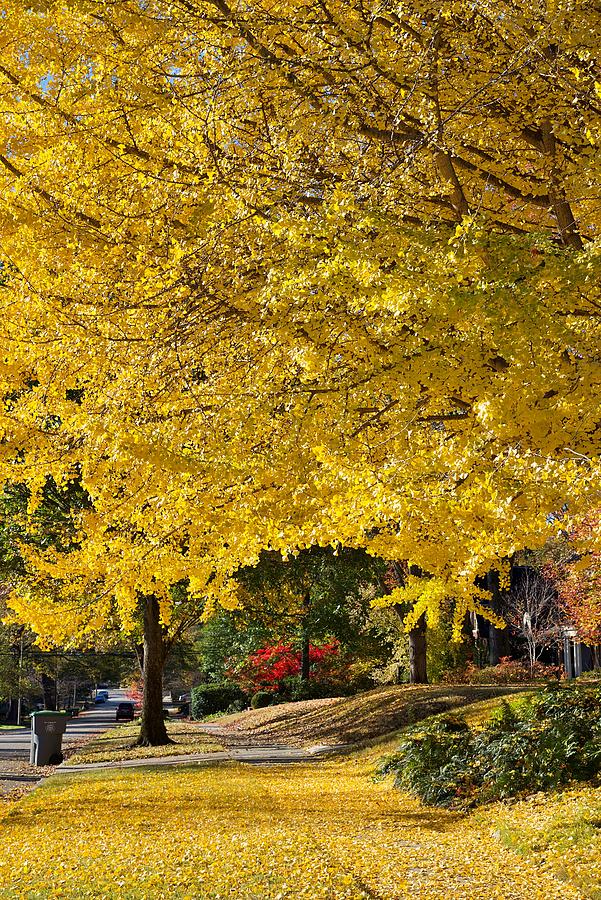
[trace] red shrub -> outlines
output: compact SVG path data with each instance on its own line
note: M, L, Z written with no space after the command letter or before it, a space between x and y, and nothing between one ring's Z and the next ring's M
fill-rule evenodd
M143 699L143 681L141 677L136 677L131 680L127 688L126 695L129 699L133 701L136 707L141 706Z
M524 662L513 660L509 657L503 657L497 666L480 668L469 662L461 668L448 671L442 680L446 683L479 684L507 684L526 683L532 681L547 681L561 676L561 667L553 666L546 666L536 661L532 675L528 665Z
M245 662L235 670L227 673L228 677L235 681L248 693L253 693L259 690L269 691L275 693L284 690L287 679L298 677L301 671L301 650L288 643L279 642L273 645L267 645L250 654ZM310 677L312 681L339 681L344 675L347 666L341 655L339 642L335 640L320 646L309 645Z

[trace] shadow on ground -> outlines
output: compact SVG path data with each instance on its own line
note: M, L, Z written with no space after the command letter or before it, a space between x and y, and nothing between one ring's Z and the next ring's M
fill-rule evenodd
M434 715L506 694L528 690L532 686L475 686L469 685L453 686L404 685L380 688L352 697L324 699L284 704L221 718L207 728L228 747L280 745L297 746L320 743L332 745L348 743L354 744L372 740Z

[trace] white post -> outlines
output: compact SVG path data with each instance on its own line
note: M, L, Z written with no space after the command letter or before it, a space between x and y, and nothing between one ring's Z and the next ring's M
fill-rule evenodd
M582 673L582 645L577 639L574 643L574 673L575 677L579 677Z
M564 633L563 642L563 646L564 666L566 679L571 680L573 677L571 642L567 634Z

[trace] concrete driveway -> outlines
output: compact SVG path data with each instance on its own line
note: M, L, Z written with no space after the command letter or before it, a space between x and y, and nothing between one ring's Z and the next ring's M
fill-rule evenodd
M109 701L94 707L87 711L80 712L79 716L68 721L66 733L63 738L63 746L67 746L84 738L101 733L116 725L115 713L118 703L127 699L126 692L118 689L109 690ZM20 729L0 730L0 761L10 759L29 759L31 736L30 727Z

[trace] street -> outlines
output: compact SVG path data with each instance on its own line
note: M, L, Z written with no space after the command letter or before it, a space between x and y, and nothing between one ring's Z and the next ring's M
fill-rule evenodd
M116 725L115 713L118 703L127 699L126 692L120 689L109 690L109 700L103 704L93 707L89 710L80 712L79 717L69 720L63 740L63 746L67 746L71 743L76 742L85 737L101 733ZM29 759L31 736L30 727L25 727L21 729L0 730L0 765L3 760L12 759Z

